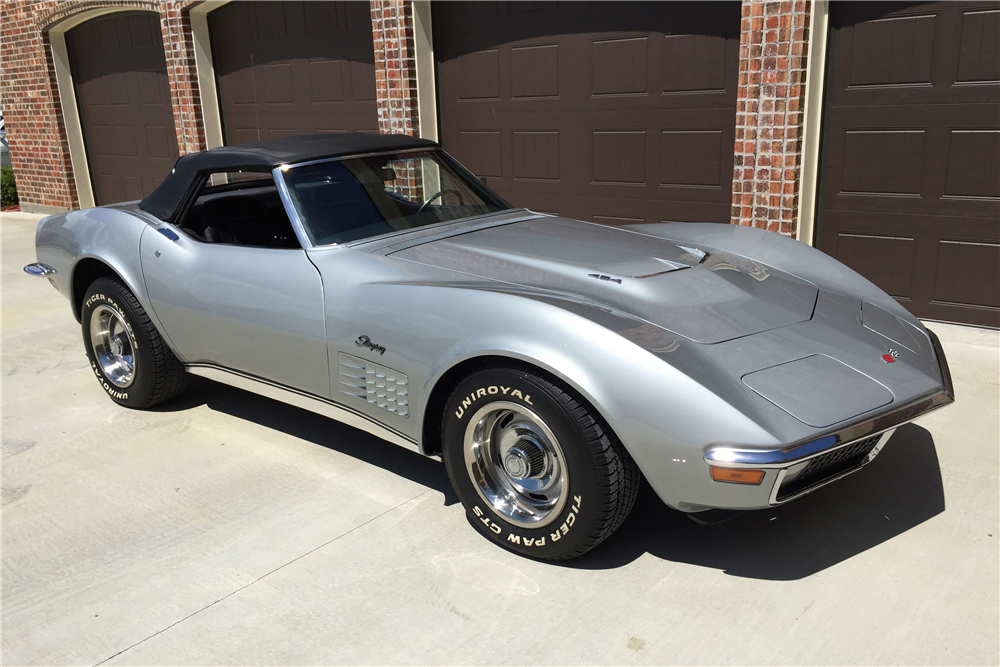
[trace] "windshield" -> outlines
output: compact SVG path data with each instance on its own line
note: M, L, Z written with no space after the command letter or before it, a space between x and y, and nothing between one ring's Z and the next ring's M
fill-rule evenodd
M506 210L511 207L466 170L440 151L420 151L335 160L288 168L283 175L293 204L312 244L317 246L344 243L449 220Z

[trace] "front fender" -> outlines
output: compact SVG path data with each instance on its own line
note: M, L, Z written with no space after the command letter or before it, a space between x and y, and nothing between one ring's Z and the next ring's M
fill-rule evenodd
M449 311L458 308L470 319L495 323L464 338L458 337L435 359L423 390L417 414L421 423L434 388L451 369L478 357L504 357L530 364L556 377L577 392L597 410L629 452L662 500L673 507L692 493L687 489L692 476L708 475L703 458L711 442L738 442L765 447L777 445L781 439L698 381L623 336L579 314L568 312L546 302L496 292L454 289L437 301L448 303ZM497 313L516 313L516 317L505 318Z

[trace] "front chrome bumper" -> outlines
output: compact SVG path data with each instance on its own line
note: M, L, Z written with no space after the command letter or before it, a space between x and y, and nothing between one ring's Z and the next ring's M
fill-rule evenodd
M708 451L704 458L707 464L718 467L777 471L777 475L765 475L764 480L773 480L768 497L769 505L779 505L793 500L857 471L875 458L898 427L954 401L954 391L949 368L938 338L933 332L927 330L941 371L942 388L931 395L918 398L875 417L812 440L793 444L780 449L764 450L753 450L721 445Z

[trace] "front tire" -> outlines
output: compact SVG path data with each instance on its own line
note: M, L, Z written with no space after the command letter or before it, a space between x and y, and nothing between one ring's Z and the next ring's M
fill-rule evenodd
M637 496L640 474L630 456L588 405L564 388L529 372L505 368L492 368L473 373L456 387L448 400L443 421L443 457L451 482L477 530L491 541L521 555L548 560L562 560L582 555L610 536L626 518Z
M185 388L187 376L186 371L163 340L141 305L128 288L114 278L106 277L95 280L85 294L81 312L81 321L84 344L91 368L105 392L118 404L132 408L148 408L173 398Z

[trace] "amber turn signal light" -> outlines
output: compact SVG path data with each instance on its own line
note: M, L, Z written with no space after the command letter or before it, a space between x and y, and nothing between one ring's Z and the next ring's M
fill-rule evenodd
M712 479L715 481L759 485L763 478L766 471L758 470L710 466Z

